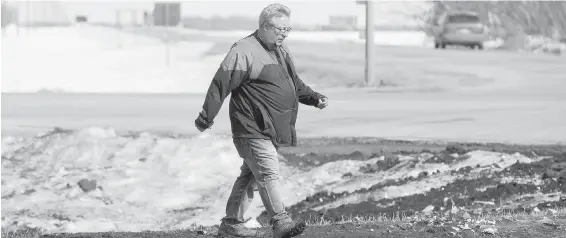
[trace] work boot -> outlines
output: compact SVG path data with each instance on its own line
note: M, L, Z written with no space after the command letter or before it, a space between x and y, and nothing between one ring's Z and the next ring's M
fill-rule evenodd
M288 238L297 236L303 233L306 227L306 223L303 221L293 221L289 219L287 220L283 220L276 222L273 226L273 238Z
M256 230L245 227L243 223L240 224L228 225L223 222L222 222L219 228L218 233L218 237L226 238L239 237L260 237L264 235L265 233L258 230Z

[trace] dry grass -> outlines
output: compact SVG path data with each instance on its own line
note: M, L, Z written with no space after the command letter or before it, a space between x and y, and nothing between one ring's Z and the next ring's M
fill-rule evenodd
M340 224L377 224L375 223L384 224L394 224L404 222L408 222L429 221L435 217L440 218L440 217L432 215L428 216L423 215L409 216L397 215L392 217L383 215L378 215L374 216L357 216L343 217L340 221L336 222L330 220L320 219L306 223L310 226L326 226ZM519 221L533 221L540 220L544 218L566 218L566 208L556 208L554 214L548 210L530 213L524 212L519 212L505 211L498 214L489 214L470 215L470 217L465 219L476 220L495 221L499 221L505 219ZM447 218L448 220L453 219L464 219L463 216L455 215Z
M346 217L337 222L321 219L308 223L308 228L303 237L337 237L341 234L356 235L378 234L396 237L395 235L416 235L420 237L435 237L439 235L457 233L464 237L475 237L480 235L486 227L492 227L497 231L495 235L500 238L509 235L516 237L523 237L535 234L539 237L554 237L558 234L566 235L566 208L555 208L552 212L548 210L530 213L520 212L504 212L496 214L472 215L464 217L459 214L447 216L427 215L406 216L400 215L389 217L380 215L361 217ZM208 237L216 232L217 227L205 227L194 224L186 229L180 230L133 232L115 232L71 234L67 233L55 234L47 234L37 229L31 228L26 228L13 232L2 231L2 238L45 237ZM468 229L461 229L463 223ZM263 228L269 231L268 227Z
M6 238L31 238L40 237L43 233L40 229L30 228L23 228L14 232L7 232L3 230L2 229L1 236L1 237Z

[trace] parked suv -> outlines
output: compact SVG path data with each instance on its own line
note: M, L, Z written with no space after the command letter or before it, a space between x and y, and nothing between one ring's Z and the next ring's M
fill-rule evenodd
M448 45L458 45L467 46L473 49L476 48L483 49L483 43L488 37L487 27L482 23L478 14L470 11L450 11L441 14L433 23L432 30L435 40L435 48L444 48Z

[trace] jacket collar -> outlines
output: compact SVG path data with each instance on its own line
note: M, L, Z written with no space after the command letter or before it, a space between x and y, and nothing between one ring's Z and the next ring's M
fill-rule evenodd
M270 47L261 40L259 36L258 30L257 30L252 33L252 36L254 36L256 40L260 43L265 50L271 51L275 50L275 44L270 50Z

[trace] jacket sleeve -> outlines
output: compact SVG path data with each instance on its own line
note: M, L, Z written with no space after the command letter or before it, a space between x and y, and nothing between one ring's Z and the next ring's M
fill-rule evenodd
M204 128L209 128L212 124L220 109L226 97L235 89L249 78L248 69L251 64L250 59L245 52L237 52L232 49L224 59L214 76L209 86L202 109L195 123Z
M303 104L313 106L317 106L319 102L319 99L325 98L325 96L313 90L303 82L297 74L295 73L294 79L299 102Z
M290 64L289 64L292 69L293 75L292 75L296 90L298 98L300 103L311 106L317 106L319 102L319 99L325 98L327 97L313 90L303 82L297 74L296 71L293 58L288 48L284 46L285 51Z

